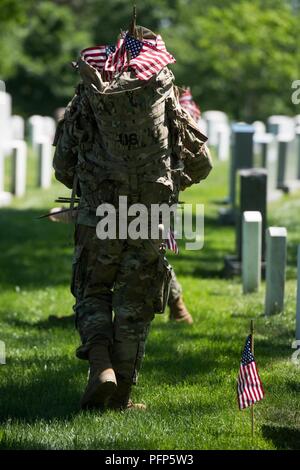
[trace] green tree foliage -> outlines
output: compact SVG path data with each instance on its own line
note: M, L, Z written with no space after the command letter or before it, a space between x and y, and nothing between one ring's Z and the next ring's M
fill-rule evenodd
M224 109L237 119L245 119L266 118L269 114L286 113L295 113L295 108L291 101L291 82L299 77L300 55L297 37L299 37L299 17L293 15L283 2L278 2L277 8L263 7L259 2L246 1L236 2L226 8L211 7L205 10L205 15L192 15L181 25L181 35L171 32L170 41L176 52L177 64L175 69L177 80L191 85L195 96L204 108ZM194 72L187 75L187 69Z
M22 40L24 32L23 28L26 20L26 8L24 8L24 4L18 0L1 0L0 5L0 42L1 46L0 63L0 78L7 78L15 73L15 67L20 59L22 47Z
M282 0L194 0L137 0L138 12L138 22L162 34L170 51L175 55L177 62L173 67L178 85L191 85L194 95L203 109L224 109L232 118L249 120L257 118L264 118L273 113L297 113L291 102L291 82L300 77L300 56L298 43L300 23L297 11L291 8L292 1ZM126 29L130 21L132 3L127 0L29 0L22 2L15 0L0 0L0 39L5 52L0 55L0 78L6 79L8 90L13 94L15 111L26 115L34 113L52 113L56 107L65 105L72 95L78 78L69 63L76 58L80 49L94 44L113 43L121 28Z
M45 114L52 114L54 109L65 104L74 92L74 86L76 82L76 75L70 64L72 60L76 59L80 50L90 43L91 39L88 31L79 29L72 12L68 7L55 5L53 2L43 1L32 5L30 16L22 34L22 52L19 56L13 76L8 80L7 85L14 98L16 112L28 114L38 113Z

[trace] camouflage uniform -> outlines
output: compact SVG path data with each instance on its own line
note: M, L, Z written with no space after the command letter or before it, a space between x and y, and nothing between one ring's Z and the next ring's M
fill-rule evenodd
M169 294L168 303L169 306L175 302L176 302L177 298L178 300L182 294L182 288L176 277L174 270L172 270L172 276L170 284L170 290Z
M146 205L166 203L170 205L177 201L179 191L205 178L211 169L211 160L204 143L205 139L189 117L180 107L176 88L173 83L173 74L166 68L144 85L130 72L124 73L109 84L104 84L96 70L80 60L79 69L83 80L58 127L55 142L54 166L56 178L68 187L72 187L75 173L78 177L80 199L75 236L75 252L73 265L72 292L76 299L75 309L76 323L82 342L76 353L79 358L86 359L92 344L103 343L109 347L114 370L119 377L134 383L140 366L151 321L156 313L160 311L162 302L166 301L167 283L171 270L160 249L161 240L99 240L94 229L99 220L95 213L98 205L105 202L118 207L119 196L129 196L128 204L139 202Z

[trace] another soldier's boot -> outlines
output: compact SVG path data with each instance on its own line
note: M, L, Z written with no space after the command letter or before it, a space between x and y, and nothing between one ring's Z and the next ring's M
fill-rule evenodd
M111 397L108 403L108 407L112 409L119 410L130 410L128 409L142 410L142 411L146 410L146 405L141 403L133 403L130 397L131 392L132 384L127 382L123 380L117 375L117 381L118 383L117 388Z
M92 347L89 352L89 359L90 367L88 383L80 403L82 409L105 408L109 399L117 389L117 383L115 373L112 367L108 347L106 344L99 344Z
M181 295L178 299L169 305L170 309L170 320L173 320L177 322L184 322L190 325L193 324L193 319L191 315L184 304L182 296Z

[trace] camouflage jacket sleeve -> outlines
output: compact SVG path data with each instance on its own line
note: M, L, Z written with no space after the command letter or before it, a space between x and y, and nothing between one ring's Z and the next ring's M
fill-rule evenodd
M199 130L196 123L184 109L180 106L176 87L174 87L174 92L167 101L167 111L169 119L169 127L171 135L173 157L180 163L182 169L180 173L180 189L183 190L192 185L198 183L207 177L212 168L212 159L208 148L205 143L207 139Z
M78 117L80 113L80 96L76 94L67 107L63 119L58 124L53 144L56 147L53 162L53 167L55 171L55 178L69 188L72 188L73 184L73 180L75 173L75 168L77 163L78 147Z

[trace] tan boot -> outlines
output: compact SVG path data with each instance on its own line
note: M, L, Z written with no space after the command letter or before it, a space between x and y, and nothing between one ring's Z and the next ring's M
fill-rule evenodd
M130 383L126 382L119 378L118 379L118 383L117 388L114 393L111 397L108 403L108 408L116 410L140 410L145 411L147 407L145 404L139 403L133 403L130 397L131 390L132 386Z
M115 374L111 364L111 362L107 345L98 344L92 347L89 352L90 371L88 383L80 403L82 409L105 408L109 399L117 389L117 383Z
M180 296L177 300L170 305L170 314L169 319L178 322L184 322L190 325L193 324L193 319L191 315L188 311L183 301L183 298Z

